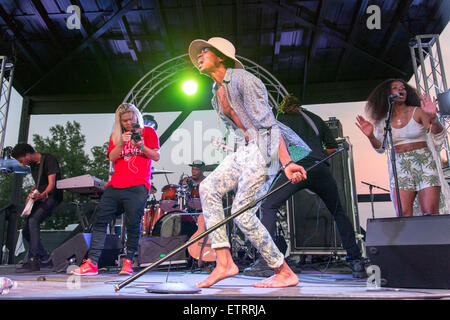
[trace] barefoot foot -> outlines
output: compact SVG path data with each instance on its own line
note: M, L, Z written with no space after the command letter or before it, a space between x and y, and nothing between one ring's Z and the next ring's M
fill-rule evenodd
M281 267L275 269L275 275L271 277L256 283L252 286L263 288L275 288L295 286L299 283L299 281L297 276L286 263L285 261Z
M196 287L201 288L207 288L224 279L230 277L234 276L239 273L239 270L237 266L233 263L233 264L225 266L216 266L216 267L208 277L207 279L199 283L195 284Z

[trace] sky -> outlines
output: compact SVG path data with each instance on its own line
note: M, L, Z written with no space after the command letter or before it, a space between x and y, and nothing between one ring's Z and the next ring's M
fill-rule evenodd
M183 174L191 175L190 168L187 164L198 159L208 164L218 163L227 155L210 146L211 137L223 137L224 125L218 122L216 111L209 111L194 111L172 135L160 150L161 160L152 164L155 169L172 171L173 173L165 175L159 174L153 176L153 185L157 188L156 199L160 200L161 190L166 184L177 184ZM371 148L367 139L355 125L355 119L358 114L364 115L365 101L356 102L313 105L303 105L306 109L315 113L326 120L330 117L336 117L342 124L344 136L348 137L353 149L354 168L357 194L369 194L369 188L362 181L387 189L388 184L386 156L378 154ZM109 139L114 120L114 113L108 114L45 115L31 115L28 141L32 143L32 134L38 134L45 137L49 135L49 128L57 124L63 125L68 121L76 121L80 123L82 131L86 138L86 153L90 154L90 148L101 145ZM21 96L13 89L6 131L5 146L13 146L17 143L22 101ZM440 37L440 41L444 65L446 74L450 74L450 25L447 26ZM157 134L161 135L170 124L178 116L179 112L163 113L150 113L155 116L158 125ZM394 217L395 213L392 203L388 202L375 202L374 207L374 218ZM358 212L360 224L365 229L367 219L372 217L371 203L358 203ZM415 87L414 77L409 82ZM384 192L374 189L375 193ZM113 111L117 108L112 106Z

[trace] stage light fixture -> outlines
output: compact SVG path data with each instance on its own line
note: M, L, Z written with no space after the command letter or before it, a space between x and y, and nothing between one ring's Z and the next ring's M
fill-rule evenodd
M188 95L192 95L196 93L197 91L198 86L196 82L193 80L188 80L183 83L182 88L183 92Z

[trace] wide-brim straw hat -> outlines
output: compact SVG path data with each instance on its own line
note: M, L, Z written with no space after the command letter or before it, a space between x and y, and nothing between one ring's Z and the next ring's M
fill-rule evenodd
M244 69L244 65L234 56L236 51L234 46L231 42L226 39L219 37L214 37L206 41L201 39L197 39L192 41L189 47L189 55L192 62L197 68L199 68L198 64L197 57L203 48L208 47L212 47L221 52L221 53L235 61L235 65L234 68Z

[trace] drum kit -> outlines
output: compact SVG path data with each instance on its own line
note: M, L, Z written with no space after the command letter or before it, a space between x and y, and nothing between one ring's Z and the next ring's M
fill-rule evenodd
M192 217L201 213L202 209L199 191L199 184L189 183L182 183L181 180L179 184L166 184L161 190L161 197L158 201L155 196L157 189L152 185L148 201L142 218L141 231L141 236L145 237L154 236L161 236L161 224L167 220L179 219L183 223L193 224L194 228L181 228L189 231L193 230L191 234L185 234L189 237L197 228L196 224ZM152 175L157 174L171 174L175 172L164 170L152 169ZM171 235L164 236L176 236L180 232L184 232L180 228L176 228ZM217 166L210 165L206 170L211 171Z

